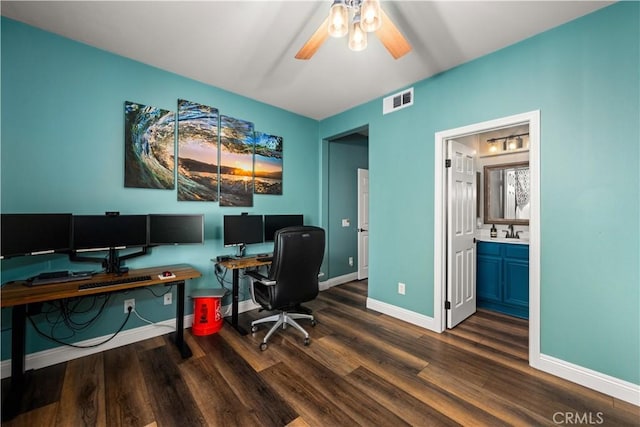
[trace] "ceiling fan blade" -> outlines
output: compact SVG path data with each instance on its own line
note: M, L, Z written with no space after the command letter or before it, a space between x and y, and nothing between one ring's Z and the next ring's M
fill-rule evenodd
M385 47L396 60L411 51L411 46L388 16L383 10L380 10L382 17L382 25L376 32L376 34Z
M327 17L314 33L298 52L295 56L296 59L306 60L311 58L328 37L328 22L329 18Z

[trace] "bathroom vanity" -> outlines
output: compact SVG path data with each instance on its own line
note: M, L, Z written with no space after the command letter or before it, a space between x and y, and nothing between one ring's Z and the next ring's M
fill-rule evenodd
M477 246L477 306L489 309L520 318L528 319L529 311L529 242L516 239L488 239L478 239Z

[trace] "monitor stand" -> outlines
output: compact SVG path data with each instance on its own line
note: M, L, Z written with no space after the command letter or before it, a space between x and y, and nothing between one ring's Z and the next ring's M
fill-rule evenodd
M237 247L237 253L233 256L236 258L243 258L245 255L246 249L246 245L244 244L239 244Z

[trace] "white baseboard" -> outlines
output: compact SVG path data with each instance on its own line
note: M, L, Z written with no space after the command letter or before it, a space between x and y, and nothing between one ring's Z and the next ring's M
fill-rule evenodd
M532 367L613 397L635 405L640 406L640 386L620 379L546 355L540 355L539 359L530 361ZM369 298L367 298L367 308L436 332L441 332L435 325L434 318L426 316L395 306Z
M239 313L243 313L249 311L260 308L260 305L255 303L251 300L251 299L239 302L238 307L238 311ZM228 311L230 316L231 312L231 305L230 305L222 307L225 309L224 313Z
M357 272L353 272L348 274L328 279L319 283L319 287L320 291L326 290L332 287L353 281L358 280Z
M546 355L541 354L537 360L531 360L530 365L535 368L602 393L635 405L640 407L640 386L605 374Z
M108 350L165 334L175 331L175 318L132 329L122 331L111 340L103 345L89 348L78 348L66 346L62 346L25 355L25 370L38 369ZM86 346L94 345L108 339L112 334L101 336L75 343L75 345ZM0 374L1 378L8 378L11 374L11 359L2 361L0 365ZM188 315L184 317L184 324L185 328L192 326L193 315Z
M62 346L25 355L25 370L39 369L115 348L162 335L175 331L175 318L123 331L111 340L103 345L84 349L66 346ZM0 362L0 378L11 377L11 359ZM239 302L238 308L240 313L259 308L252 300ZM87 346L102 342L112 335L108 335L74 343L76 345ZM184 316L184 328L192 327L193 319L193 314ZM231 305L221 307L222 313L231 312Z
M371 309L409 323L437 332L440 332L435 326L435 322L433 317L426 316L409 310L376 300L371 298L367 298L366 305L368 309Z
M82 349L68 346L62 346L25 355L25 370L38 369L119 347L175 331L175 318L157 323L123 331L110 341L101 346ZM322 283L325 289L344 283L357 280L357 272L328 280ZM242 313L256 309L261 307L249 299L238 303L238 312ZM8 378L11 374L11 359L0 362L0 378ZM72 344L82 346L89 346L104 341L112 335L110 334L105 336L90 339ZM187 315L184 319L184 328L192 327L193 315ZM231 315L231 305L220 307L225 316Z
M617 378L546 355L542 354L538 359L529 361L532 367L640 407L640 386ZM121 332L115 338L101 346L84 349L62 346L26 355L25 360L25 370L42 368L158 336L171 332L175 330L175 318ZM367 297L367 308L433 331L438 332L433 318L405 309ZM354 280L350 274L322 282L328 288ZM11 375L11 360L5 360L0 363L0 377L4 379ZM239 302L239 314L260 307L250 300ZM74 344L81 345L91 345L106 340L110 335L85 340ZM185 328L192 327L193 315L187 315L184 319ZM222 306L223 314L230 310L230 306Z

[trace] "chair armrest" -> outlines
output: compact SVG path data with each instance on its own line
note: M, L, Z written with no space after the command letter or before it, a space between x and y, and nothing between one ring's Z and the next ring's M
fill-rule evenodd
M272 286L276 284L276 281L270 280L265 276L261 274L256 271L250 270L252 271L245 271L245 275L246 275L250 277L252 281L256 281L266 286Z

